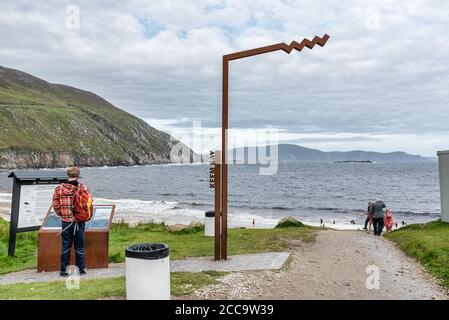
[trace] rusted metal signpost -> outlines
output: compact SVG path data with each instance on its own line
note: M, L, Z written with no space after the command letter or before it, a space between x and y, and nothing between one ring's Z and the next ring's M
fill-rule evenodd
M210 151L210 174L209 178L210 188L215 188L215 197L214 201L215 205L215 220L214 237L215 241L214 254L214 260L221 260L222 235L221 225L221 215L217 213L220 207L220 196L221 184L220 175L221 171L220 158L221 154L220 151Z
M299 43L293 40L289 46L285 43L281 43L229 54L223 56L222 104L222 142L221 151L215 151L214 166L215 196L215 260L227 259L227 226L228 192L228 169L227 164L228 150L228 135L227 137L228 124L229 66L230 61L253 56L281 50L289 54L294 49L301 51L306 47L311 49L316 45L323 47L329 39L329 35L326 34L322 37L315 36L312 41L304 39Z

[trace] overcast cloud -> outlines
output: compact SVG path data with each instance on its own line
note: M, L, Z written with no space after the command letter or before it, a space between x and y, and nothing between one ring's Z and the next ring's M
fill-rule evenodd
M51 82L66 84L95 92L116 105L144 119L152 125L186 139L193 120L201 120L207 134L216 133L221 117L221 58L223 54L255 47L330 34L327 46L287 54L279 52L232 62L230 72L230 125L249 137L255 128L278 128L280 140L324 150L343 150L360 149L380 151L399 150L433 156L437 149L449 149L449 0L374 1L346 0L283 0L221 1L217 0L109 1L39 1L1 0L0 5L0 65L25 71ZM66 28L67 5L77 5L80 11L80 29Z

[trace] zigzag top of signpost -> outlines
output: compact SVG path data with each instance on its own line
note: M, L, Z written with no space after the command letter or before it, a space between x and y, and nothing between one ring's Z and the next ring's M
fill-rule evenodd
M294 49L301 51L305 47L312 49L316 45L323 47L329 39L329 35L326 34L322 37L315 36L312 41L306 38L305 38L299 43L296 41L292 41L289 46L285 43L280 43L263 47L234 53L223 56L223 59L228 61L242 58L260 54L281 50L289 54Z
M299 43L295 41L292 41L290 45L286 45L285 43L281 43L282 48L280 48L286 52L286 53L290 53L293 49L300 51L305 47L312 49L316 45L323 47L326 43L329 38L329 35L325 34L322 38L315 36L312 41L311 41L306 38L305 38Z

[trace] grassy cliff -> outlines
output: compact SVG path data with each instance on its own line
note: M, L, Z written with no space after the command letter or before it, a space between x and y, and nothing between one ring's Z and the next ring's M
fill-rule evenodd
M0 168L35 167L57 167L75 163L86 166L119 165L134 165L169 162L171 148L176 142L170 141L170 136L153 128L140 119L114 106L102 98L90 92L63 85L53 84L17 70L0 67Z

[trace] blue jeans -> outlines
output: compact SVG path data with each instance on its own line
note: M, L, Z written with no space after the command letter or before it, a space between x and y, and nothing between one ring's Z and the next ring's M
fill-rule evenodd
M61 264L61 272L66 272L67 268L70 264L70 256L72 244L74 244L75 253L76 261L76 266L78 267L79 271L83 271L85 269L84 262L84 243L85 223L83 222L78 224L74 222L73 223L67 222L62 221L62 230L64 230L61 235L62 241Z

